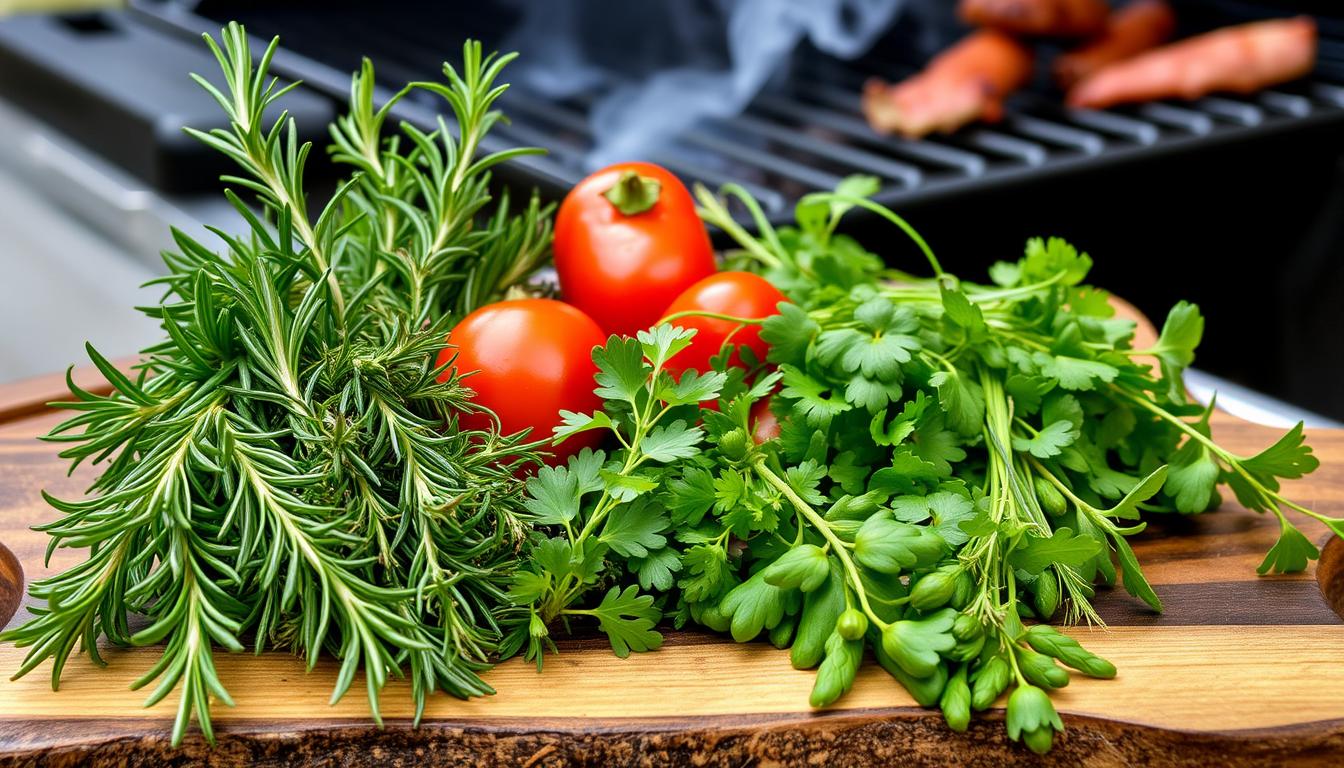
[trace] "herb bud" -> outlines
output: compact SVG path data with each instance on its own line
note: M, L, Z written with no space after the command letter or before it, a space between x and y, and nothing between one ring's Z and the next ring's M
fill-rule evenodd
M925 707L937 706L948 681L947 664L938 663L930 675L923 677L916 677L909 674L884 651L880 642L874 646L874 654L880 666L905 687L919 705Z
M862 525L855 538L855 557L866 566L881 573L893 574L934 565L946 553L946 543L938 534L928 527L899 522L884 517L874 516Z
M851 688L863 657L863 641L849 641L833 632L826 642L826 655L819 668L809 702L814 707L823 707L832 703Z
M955 566L950 569L944 568L925 575L916 581L909 595L909 605L917 610L926 611L937 609L948 603L954 594L956 583L956 576L961 570Z
M1066 665L1092 677L1109 679L1115 677L1116 669L1112 663L1086 650L1074 639L1046 625L1036 625L1026 631L1024 638L1033 649L1043 654L1054 657Z
M1042 509L1052 516L1058 516L1064 514L1067 510L1067 503L1065 498L1056 487L1042 477L1037 476L1034 481L1035 490Z
M969 572L964 569L959 569L955 582L954 592L949 604L960 611L969 604L975 595L976 585L975 581Z
M1019 686L1010 697L1007 705L1006 724L1009 737L1015 741L1022 740L1034 753L1045 754L1051 748L1054 732L1063 732L1064 726L1047 693L1039 687L1027 684Z
M799 589L804 592L810 592L820 587L830 574L829 562L826 554L821 548L811 544L802 544L787 551L762 571L763 580L768 584L785 589Z
M718 447L725 457L732 461L740 461L747 455L750 439L746 432L739 428L725 433L719 438Z
M1007 661L1002 656L994 656L980 664L973 675L972 690L972 707L977 711L989 708L1007 688L1010 678L1011 670Z
M955 732L965 732L969 724L971 712L971 693L966 678L966 669L964 664L948 681L944 689L939 703L945 719L949 727Z
M957 642L950 632L956 614L950 609L945 609L922 620L902 620L889 625L883 630L881 644L886 653L906 672L915 677L926 677L934 672L940 661L939 653L951 651Z
M1044 621L1050 619L1057 611L1060 598L1060 594L1058 578L1051 569L1046 569L1040 576L1034 584L1034 598L1033 603L1037 616Z
M966 640L983 635L983 626L980 620L969 614L962 613L958 615L953 623L952 630L953 636L959 640Z
M731 623L730 617L723 612L717 604L712 603L704 606L700 611L698 620L701 624L715 632L727 632Z
M841 614L836 624L836 630L845 640L858 640L862 638L868 627L868 621L866 617L859 609L850 608Z
M1020 671L1029 681L1038 686L1050 688L1061 688L1067 686L1069 681L1069 676L1067 671L1057 665L1054 659L1030 649L1016 648Z
M796 618L793 616L786 616L782 621L769 631L768 637L771 644L775 647L781 650L788 647L793 637L796 626Z
M532 613L529 622L529 635L534 638L545 638L548 634L548 628L538 613Z

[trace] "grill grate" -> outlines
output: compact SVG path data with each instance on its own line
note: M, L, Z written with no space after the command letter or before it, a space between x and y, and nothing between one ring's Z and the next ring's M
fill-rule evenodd
M802 52L784 88L761 95L740 116L707 121L682 134L652 157L689 181L716 185L735 180L757 196L772 219L787 219L793 202L808 191L831 187L848 173L872 173L882 180L878 201L899 207L936 200L961 191L1014 182L1047 173L1077 171L1319 124L1344 125L1344 19L1322 18L1318 70L1309 78L1246 97L1216 96L1189 103L1159 102L1102 111L1069 110L1044 81L1010 99L1007 118L997 125L969 127L953 135L915 141L879 136L870 130L859 111L859 88L870 75L896 80L915 71L918 63L878 52L851 63L829 59L813 51ZM275 67L341 99L360 53L374 58L387 84L432 77L457 40L469 34L497 44L513 19L486 3L466 29L450 8L441 23L402 24L375 4L322 4L320 25L303 5L202 4L193 11L156 0L139 0L136 10L193 33L236 17L260 38L280 33L287 48L275 60ZM581 160L592 145L587 116L592 97L557 101L514 87L500 103L513 121L497 130L500 143L545 145L551 154L515 162L511 177L558 195L585 175ZM1202 0L1181 5L1186 32L1281 13L1268 6L1231 0ZM396 116L424 126L434 123L439 105L427 100L403 102Z

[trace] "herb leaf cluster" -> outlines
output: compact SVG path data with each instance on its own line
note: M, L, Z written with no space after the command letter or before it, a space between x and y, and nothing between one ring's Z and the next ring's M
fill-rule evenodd
M761 337L772 345L768 359L750 370L728 367L725 349L714 372L673 381L660 364L693 333L663 324L629 340L615 337L594 353L604 410L568 416L556 439L581 429L609 430L618 449L579 456L529 482L527 504L538 532L510 594L528 614L513 636L539 664L557 621L597 614L618 655L659 644L652 627L660 617L729 634L739 643L761 638L790 651L794 667L818 669L810 704L827 706L848 691L867 652L923 705L941 707L949 726L964 731L972 714L1006 695L1009 737L1044 753L1063 726L1047 692L1067 685L1073 672L1108 679L1117 670L1046 621L1101 623L1091 603L1097 585L1119 584L1154 610L1163 609L1127 539L1145 528L1145 514L1199 514L1219 506L1218 486L1230 487L1244 506L1277 516L1284 532L1260 570L1299 571L1317 551L1287 515L1307 515L1344 534L1344 524L1283 498L1279 483L1317 468L1299 425L1256 457L1235 456L1210 439L1209 408L1189 402L1181 378L1203 333L1203 318L1191 303L1177 304L1152 348L1136 349L1133 322L1117 317L1105 291L1084 284L1092 259L1060 239L1031 239L1020 260L995 264L983 286L946 273L926 243L898 216L866 199L873 180L853 177L833 193L812 194L798 206L797 226L775 231L742 189L729 185L721 198L699 190L703 217L739 241L730 265L759 271L785 289L791 301L762 323ZM878 258L835 230L842 215L860 206L909 233L934 273L924 278L884 268ZM757 443L753 412L765 398L779 423L779 437ZM755 215L759 236L748 235L727 212L733 198Z
M53 688L77 645L96 663L102 641L117 646L163 645L160 659L135 685L150 688L149 705L178 692L173 742L180 742L193 716L211 740L210 698L232 703L214 668L214 650L292 649L312 666L325 653L341 661L332 700L340 699L362 672L374 718L387 679L409 676L418 716L432 690L464 697L492 692L479 675L498 657L503 625L516 611L505 594L524 534L524 500L515 473L535 461L535 448L513 437L457 429L458 416L473 407L466 383L433 367L453 318L503 294L549 255L549 212L534 200L519 212L488 191L491 166L529 149L480 156L480 139L501 116L492 106L505 87L494 82L511 57L483 56L478 42L465 44L461 68L444 65L445 83L413 83L379 108L373 102L374 70L367 61L353 79L349 111L333 128L333 159L355 169L313 216L303 177L311 145L298 143L294 122L283 113L270 121L287 89L266 73L276 42L255 63L242 27L230 24L219 43L206 38L222 69L222 86L195 77L226 111L228 128L187 132L234 160L240 172L224 179L245 231L241 236L218 231L219 250L175 231L161 305L143 310L160 321L167 337L146 351L133 378L122 374L90 346L89 355L114 387L110 395L95 395L70 382L73 415L46 438L66 445L63 458L106 465L84 500L47 499L63 516L43 527L56 547L88 548L87 561L30 586L43 607L2 639L31 648L19 676L51 660ZM439 94L457 120L432 132L385 126L391 105L414 89Z

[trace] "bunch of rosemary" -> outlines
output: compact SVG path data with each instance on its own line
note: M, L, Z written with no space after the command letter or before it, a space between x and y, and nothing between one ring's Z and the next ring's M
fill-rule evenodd
M445 65L446 83L413 83L375 109L373 67L367 62L353 78L348 113L331 128L334 160L355 169L313 218L303 183L310 144L299 145L292 119L265 117L286 90L267 74L275 40L255 65L243 27L231 24L211 47L223 70L223 88L195 78L224 108L230 127L190 134L234 160L242 172L223 181L253 197L260 214L234 192L225 192L247 228L242 237L219 232L220 252L175 231L162 305L143 310L160 321L168 337L146 351L134 378L122 374L90 346L89 355L115 389L106 397L71 387L73 415L46 438L69 444L62 457L107 464L83 501L46 498L63 516L44 526L52 547L89 548L88 561L30 586L32 595L45 603L31 620L0 638L32 649L17 676L51 659L53 688L77 643L97 663L103 638L117 647L162 644L162 657L135 685L154 685L147 706L180 691L172 742L180 742L194 712L207 739L213 739L208 698L232 703L215 670L212 648L290 648L314 664L323 652L342 660L333 702L364 672L374 719L387 677L410 675L418 715L435 688L463 698L492 691L478 676L495 654L508 608L504 588L522 537L518 469L536 456L519 438L458 431L456 415L472 407L465 385L432 365L453 319L504 292L546 258L550 214L534 200L520 213L487 192L491 166L532 148L477 156L482 137L501 117L491 106L506 88L493 82L510 57L483 56L478 43L467 42L461 70ZM443 96L457 120L428 133L404 124L396 135L383 135L390 106L415 89Z

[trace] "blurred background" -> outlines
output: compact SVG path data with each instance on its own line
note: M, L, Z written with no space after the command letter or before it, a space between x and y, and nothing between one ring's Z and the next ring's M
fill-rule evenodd
M257 38L283 37L273 70L304 83L285 103L309 138L324 146L326 124L338 111L361 55L372 58L384 87L438 77L441 61L457 59L465 36L523 55L504 77L516 85L500 103L512 121L493 135L494 146L534 144L551 152L504 166L500 182L557 198L588 171L614 160L648 159L665 165L691 183L740 182L760 200L769 219L787 222L798 196L858 172L881 178L879 198L923 233L952 271L975 280L993 261L1016 258L1027 236L1062 235L1095 257L1094 281L1127 298L1160 323L1169 305L1183 297L1201 304L1210 328L1190 381L1266 422L1344 420L1344 9L1338 1L1170 0L1177 39L1262 19L1310 14L1318 32L1315 57L1306 75L1247 93L1157 99L1099 109L1069 108L1049 64L1078 42L1050 34L1032 41L1033 69L1025 86L1005 97L1002 120L912 138L879 133L866 121L862 96L867 80L899 84L968 33L950 0L557 0L480 0L476 3L135 1L125 4L0 0L0 322L0 383L83 364L86 339L110 357L128 356L159 337L156 326L130 307L154 303L159 249L170 246L169 227L238 229L218 192L222 160L181 133L183 124L205 129L222 123L218 108L186 75L218 71L198 36L236 18ZM845 226L898 267L919 268L910 247L874 222L856 217ZM432 100L400 102L395 117L428 128L438 118ZM333 170L314 162L314 176L331 179Z

